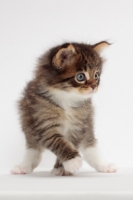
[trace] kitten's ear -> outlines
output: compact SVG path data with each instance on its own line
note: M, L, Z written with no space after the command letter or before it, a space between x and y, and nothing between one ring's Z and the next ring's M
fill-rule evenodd
M66 65L70 65L72 63L74 54L76 53L75 50L75 49L71 43L69 46L65 48L61 48L56 54L54 57L52 62L57 69L61 69L62 68Z
M111 44L105 41L101 41L103 42L96 43L96 44L92 46L94 50L98 53L100 53Z

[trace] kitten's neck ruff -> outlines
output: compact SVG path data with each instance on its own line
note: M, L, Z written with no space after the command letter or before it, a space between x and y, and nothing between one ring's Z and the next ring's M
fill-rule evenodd
M85 101L92 97L92 94L84 95L72 92L65 91L59 90L52 90L54 91L50 92L50 99L56 104L66 110L71 108L74 107L78 107L82 105L82 103L83 105Z

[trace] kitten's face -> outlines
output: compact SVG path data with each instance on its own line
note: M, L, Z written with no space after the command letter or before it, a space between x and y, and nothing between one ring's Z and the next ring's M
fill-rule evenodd
M100 81L100 77L102 69L102 60L98 52L102 48L106 45L107 47L108 43L104 42L102 42L92 46L90 45L74 43L70 44L65 44L59 47L55 48L52 49L50 53L49 59L50 65L45 72L46 76L47 82L51 91L57 90L64 91L71 93L73 93L84 96L89 96L97 91Z
M97 69L99 68L92 69L91 70L88 66L85 71L85 69L79 72L77 72L74 78L74 80L77 85L77 87L73 89L79 93L86 95L94 93L97 91L100 80L100 77L101 71Z

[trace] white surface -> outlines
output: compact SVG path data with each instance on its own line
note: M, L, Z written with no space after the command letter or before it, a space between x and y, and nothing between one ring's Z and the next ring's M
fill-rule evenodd
M0 173L0 200L21 200L25 199L32 200L62 200L60 199L67 200L89 200L87 199L94 200L133 200L133 169L127 169L125 170L120 170L119 172L111 174L98 173L93 171L81 170L74 176L68 177L55 177L50 174L49 170L43 170L37 171L27 175L13 175L6 173Z
M96 111L96 115L95 132L105 156L108 160L112 160L119 166L133 166L133 89L133 68L132 64L133 54L133 0L54 0L0 0L0 89L1 93L0 102L0 120L1 124L0 137L0 169L9 169L15 164L21 162L24 153L25 143L23 134L20 130L17 113L16 103L25 84L31 79L33 71L35 67L37 57L50 47L61 42L68 41L73 41L93 43L106 39L114 43L103 54L107 60L105 64L101 81L101 85L98 92L95 97ZM51 167L54 163L54 158L53 154L47 151L44 155L40 167Z

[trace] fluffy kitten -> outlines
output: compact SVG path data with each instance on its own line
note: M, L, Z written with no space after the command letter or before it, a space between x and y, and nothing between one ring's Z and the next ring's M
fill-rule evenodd
M81 150L87 162L98 171L103 172L115 172L116 168L103 159L97 146L97 142L94 135L93 126L93 109L91 101L91 96L97 91L100 81L100 77L102 70L102 66L103 62L99 52L110 44L105 41L103 41L94 45L90 45L81 43L66 43L51 49L40 58L35 73L34 79L30 82L29 82L24 91L23 96L19 103L19 107L22 129L25 134L27 147L25 156L23 162L10 171L15 174L21 174L30 173L39 164L43 150L48 149L52 151L57 157L57 159L52 173L56 175L68 175L73 174L82 166L82 159L78 150L79 148Z

